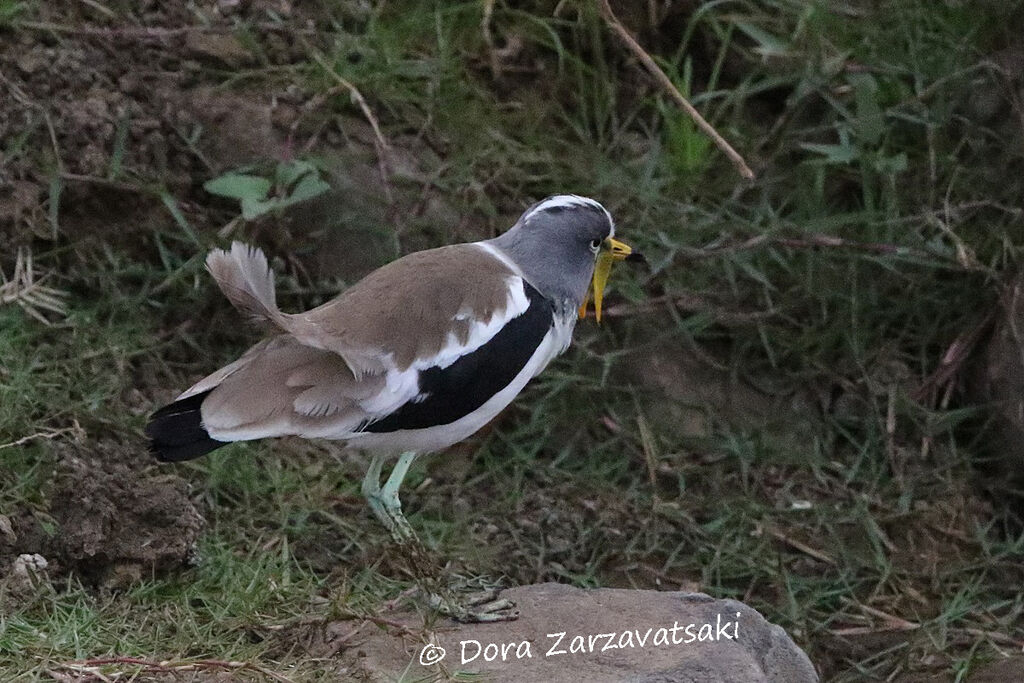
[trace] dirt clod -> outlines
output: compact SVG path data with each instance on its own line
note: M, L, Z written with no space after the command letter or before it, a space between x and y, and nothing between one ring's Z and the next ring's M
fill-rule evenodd
M141 471L115 459L77 454L64 459L60 467L50 513L61 529L56 544L60 559L67 569L73 568L82 576L106 587L119 587L142 575L195 563L196 543L204 521L188 496L188 483L176 476Z

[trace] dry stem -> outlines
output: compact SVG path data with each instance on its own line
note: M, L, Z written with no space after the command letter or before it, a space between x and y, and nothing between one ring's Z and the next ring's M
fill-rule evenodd
M617 18L611 8L608 0L601 0L601 12L608 24L623 41L662 87L693 120L702 131L709 136L730 160L744 179L751 180L756 176L742 157L702 116L692 104L688 101L654 60L639 44Z
M252 670L281 683L291 683L291 679L251 662L215 660L211 659L167 661L157 662L135 657L119 656L96 658L59 664L60 668L77 672L90 674L104 680L110 680L99 668L118 665L135 668L152 673L168 673L198 671L213 671L218 670L227 671ZM119 678L121 672L117 672L114 676Z

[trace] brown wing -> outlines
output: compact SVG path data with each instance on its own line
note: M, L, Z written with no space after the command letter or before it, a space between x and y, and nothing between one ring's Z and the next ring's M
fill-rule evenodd
M489 322L493 316L504 312L509 300L509 278L516 275L508 266L476 245L461 244L410 254L373 272L332 301L308 312L292 316L292 325L310 330L326 348L341 350L361 349L375 354L390 353L398 370L407 369L414 361L436 355L450 340L452 334L460 345L466 343L473 321Z
M202 384L214 387L202 404L202 421L209 434L218 440L236 440L295 434L310 436L327 436L352 430L369 417L360 402L380 392L386 383L383 376L363 376L357 379L343 359L335 353L307 346L286 333L261 342L230 366L227 375L220 371L196 385L202 391Z
M437 354L454 336L458 343L466 343L473 321L487 322L504 312L509 302L509 279L516 275L509 266L476 244L460 244L410 254L378 269L328 303L304 313L284 314L276 305L272 275L262 252L236 242L230 252L215 250L207 259L208 268L229 300L250 317L267 320L305 345L338 353L357 374L376 374L390 367L406 370L415 360Z

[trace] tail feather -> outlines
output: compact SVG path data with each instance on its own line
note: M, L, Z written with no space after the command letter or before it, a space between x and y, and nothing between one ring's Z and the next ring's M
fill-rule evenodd
M329 351L340 355L356 377L383 371L378 350L369 351L348 345L342 337L324 330L321 322L309 319L307 315L290 315L283 312L277 306L273 273L264 254L260 249L235 241L229 251L218 249L211 251L206 259L206 266L223 293L239 311L256 321L268 323L277 328L275 332L285 331L306 346Z
M229 443L211 438L202 424L201 406L211 389L174 402L156 411L151 417L145 431L150 440L150 449L161 462L175 462L194 459Z
M228 252L218 249L211 251L206 260L206 266L227 298L242 312L257 320L266 321L282 326L284 316L277 306L273 273L264 254L261 250L236 241Z

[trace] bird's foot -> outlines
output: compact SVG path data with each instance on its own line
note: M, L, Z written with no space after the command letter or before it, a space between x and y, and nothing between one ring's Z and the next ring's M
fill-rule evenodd
M423 585L434 581L435 577L442 575L444 570L444 564L437 552L427 547L416 538L412 540L397 542L392 546L396 556L404 561L405 568L416 582Z
M431 606L443 614L461 623L484 623L510 621L518 619L520 612L516 609L513 601L497 597L501 590L499 588L465 596L460 600L447 591L443 594L439 592L429 592L429 599Z

